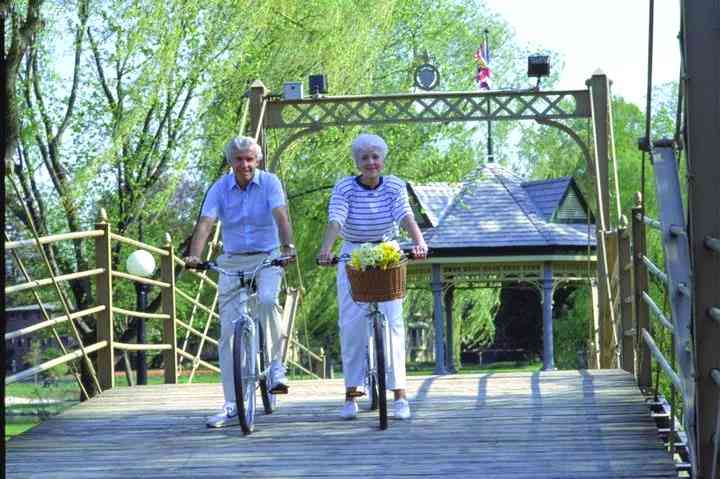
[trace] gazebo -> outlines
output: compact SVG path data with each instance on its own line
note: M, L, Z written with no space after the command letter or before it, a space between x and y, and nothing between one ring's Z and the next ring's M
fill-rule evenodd
M594 218L580 190L571 176L537 181L526 181L494 162L478 168L463 183L408 184L410 202L432 254L426 261L409 263L408 282L418 287L430 284L433 291L436 373L441 374L454 370L452 335L453 322L452 299L455 287L498 287L508 283L523 283L537 287L543 306L543 369L554 369L553 336L553 290L559 283L572 281L589 282L594 286L596 267L596 235ZM443 308L443 292L446 300Z

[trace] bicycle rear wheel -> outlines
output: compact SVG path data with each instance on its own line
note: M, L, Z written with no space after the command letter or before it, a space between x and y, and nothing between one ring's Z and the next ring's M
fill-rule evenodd
M384 430L388 428L387 406L386 383L386 371L384 329L384 325L381 314L375 314L373 318L374 345L376 360L376 376L379 418L380 425L380 429Z
M243 433L247 435L253 432L256 402L257 362L256 364L257 352L254 330L254 325L250 319L246 318L235 323L233 343L233 360L235 395L239 421Z
M265 343L264 331L262 327L258 327L259 351L258 359L259 363L259 370L261 371L261 375L259 379L260 385L261 396L265 414L271 414L273 411L274 395L269 392L270 388L269 365L268 354L266 350Z

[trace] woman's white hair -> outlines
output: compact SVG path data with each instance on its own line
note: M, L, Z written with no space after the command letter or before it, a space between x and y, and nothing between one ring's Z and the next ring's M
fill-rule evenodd
M388 147L385 141L379 136L374 134L362 133L352 142L351 149L353 159L357 161L363 152L370 150L379 150L383 159L386 157L388 151Z
M251 149L255 149L256 157L259 163L263 158L262 150L260 146L253 138L245 136L239 136L232 139L225 145L224 152L226 162L230 164L233 157L239 152L246 151Z

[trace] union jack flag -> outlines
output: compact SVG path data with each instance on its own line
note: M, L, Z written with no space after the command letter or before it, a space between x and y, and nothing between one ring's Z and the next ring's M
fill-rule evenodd
M477 64L477 70L475 78L476 81L480 90L490 90L490 82L491 70L489 66L490 56L489 48L486 42L483 42L478 50L474 53L474 58Z

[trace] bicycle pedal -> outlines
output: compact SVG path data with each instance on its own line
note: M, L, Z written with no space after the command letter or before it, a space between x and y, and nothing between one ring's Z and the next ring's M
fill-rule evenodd
M289 390L289 387L284 385L280 385L270 390L270 393L275 395L282 394L288 394Z
M355 390L357 391L348 392L347 391L346 396L353 398L356 398L365 396L367 394L363 391L359 391Z

